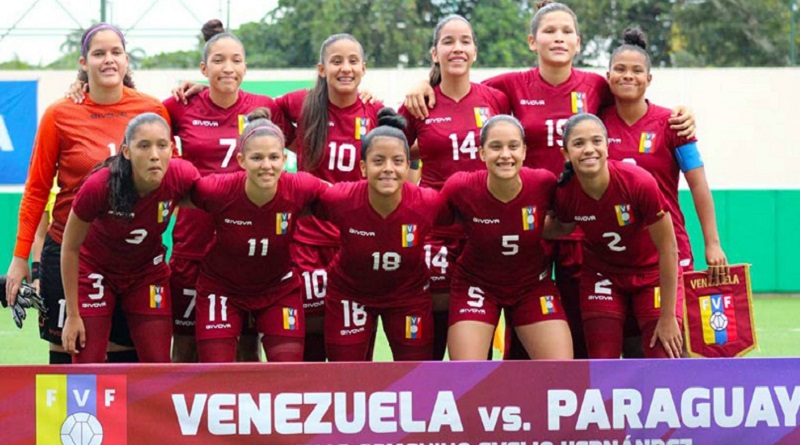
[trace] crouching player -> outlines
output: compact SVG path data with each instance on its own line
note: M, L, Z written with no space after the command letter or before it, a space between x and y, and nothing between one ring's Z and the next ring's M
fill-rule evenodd
M437 218L440 207L438 192L417 186L406 181L410 168L408 141L402 131L406 120L389 108L384 108L378 114L378 126L367 134L362 144L360 167L367 180L349 183L337 183L323 194L315 213L318 217L332 222L339 229L341 246L328 271L329 280L325 306L325 333L326 351L331 361L368 361L372 333L380 316L395 360L430 360L432 356L433 326L432 304L423 241Z
M172 330L170 297L168 289L169 274L162 238L176 203L189 193L200 174L191 164L179 159L173 159L169 123L156 113L144 113L131 120L127 126L119 154L108 159L85 180L74 201L64 232L61 261L67 316L62 336L62 344L67 352L73 354L73 363L104 363L114 307L120 303L126 316L132 338L142 362L169 362Z
M622 350L623 326L627 314L632 312L642 333L645 356L649 358L680 357L683 341L681 332L683 288L679 273L676 238L665 200L654 178L643 169L623 162L608 161L608 141L606 129L600 119L590 114L577 114L565 123L563 152L567 162L556 192L556 220L549 220L546 236L570 233L579 224L586 235L586 250L580 284L580 298L583 326L590 358L619 358Z
M259 108L248 116L249 123L240 137L237 161L244 171L226 174L216 174L202 178L192 193L193 204L213 215L216 236L201 265L197 284L196 315L196 335L200 362L235 362L238 336L249 314L253 314L267 359L272 362L302 361L305 333L301 280L292 270L290 247L297 218L329 186L308 173L283 173L285 140L282 132L270 119L269 109Z

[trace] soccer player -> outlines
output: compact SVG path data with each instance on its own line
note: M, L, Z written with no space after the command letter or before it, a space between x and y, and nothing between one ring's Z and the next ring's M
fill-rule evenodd
M117 145L130 118L144 112L156 112L167 118L167 112L158 100L134 90L128 67L129 61L122 32L113 25L98 22L82 35L79 77L85 79L89 89L86 103L79 105L67 99L60 99L47 108L42 117L32 153L28 178L20 207L19 222L14 255L8 270L6 293L13 299L21 282L30 280L28 261L37 226L40 222L54 178L57 173L59 190L52 213L53 220L43 247L41 258L40 280L41 292L48 308L47 317L40 320L40 336L50 343L50 363L70 363L72 358L61 349L61 332L64 322L64 296L62 287L60 259L62 236L72 202L83 179L95 165L117 152ZM116 324L112 343L131 345L126 329L116 330ZM131 353L121 352L122 358L110 352L108 361L129 361Z
M508 313L516 331L529 356L535 359L572 359L572 341L557 289L551 278L550 263L544 251L541 237L546 213L551 209L557 179L548 170L523 168L526 151L522 126L513 116L497 115L485 122L480 132L480 158L485 162L486 170L457 173L445 182L442 194L458 220L466 227L467 239L453 276L448 343L451 360L485 360L502 308Z
M485 170L485 165L478 156L478 141L482 125L493 115L509 113L510 108L506 95L493 88L470 81L470 69L477 57L477 48L473 29L466 19L458 15L450 15L439 21L434 30L431 50L432 66L429 82L439 106L431 110L428 118L416 118L403 107L399 111L409 123L405 133L412 148L412 170L409 180L415 183L420 176L418 168L421 160L422 165L420 185L440 191L447 178L459 171ZM460 224L448 227L435 228L425 241L426 262L431 270L431 289L434 305L434 359L440 360L444 358L447 342L450 283L455 263L463 248L465 233Z
M590 114L580 114L569 118L564 127L564 156L568 161L556 192L556 217L545 230L546 236L572 232L577 225L583 229L586 245L583 268L580 280L580 300L583 323L590 358L619 358L622 351L624 321L629 314L633 314L641 331L645 356L649 358L667 357L676 358L681 356L683 339L681 330L683 289L678 263L677 244L667 205L654 178L643 169L623 162L608 161L608 140L606 130L599 118Z
M290 256L290 246L297 219L312 202L329 186L307 173L283 173L285 140L282 130L269 120L269 110L261 108L248 115L248 123L239 139L237 160L243 171L227 174L217 174L205 177L198 182L192 194L192 203L212 216L216 234L200 268L196 298L198 352L201 362L232 362L235 358L237 338L250 313L254 316L268 362L302 361L305 330L300 278L293 272Z
M420 188L406 180L410 168L408 143L402 131L406 121L389 108L385 108L378 114L378 127L365 136L360 153L360 170L367 180L335 184L322 195L315 213L338 228L341 248L328 269L328 290L325 306L325 340L328 357L331 361L364 361L369 359L372 333L380 316L395 360L429 360L432 356L432 305L429 287L429 273L425 260L423 240L437 219L440 206L438 192L427 188Z
M287 138L298 159L298 170L308 172L330 183L361 180L361 175L357 163L363 140L371 128L376 125L378 112L383 105L362 100L359 96L358 87L366 71L363 48L355 38L348 34L336 34L327 38L321 45L317 80L313 89L293 92L276 99L284 114L286 121L296 125L296 131L290 131ZM306 323L305 361L324 361L326 357L323 329L324 304L329 282L328 267L339 249L340 238L338 228L333 224L315 217L298 220L292 254L296 270L303 280Z
M716 221L713 201L705 174L704 165L697 147L697 139L681 137L668 126L669 110L649 102L644 96L652 78L650 58L646 50L647 43L645 34L639 29L626 29L623 36L624 43L613 52L607 75L611 91L615 100L615 106L606 109L600 116L609 131L609 158L632 163L645 169L654 176L665 196L676 234L681 268L685 271L693 271L693 258L685 223L678 201L678 188L680 171L684 175L691 191L705 240L705 253L711 279L715 281L727 272L727 259L721 247Z
M563 168L563 160L559 151L563 144L562 138L563 126L569 117L578 113L597 113L603 108L614 104L606 81L601 75L573 68L573 59L580 49L580 37L577 16L567 5L546 0L539 3L539 8L531 20L528 46L537 56L537 66L526 71L507 73L485 80L485 84L504 92L511 101L513 115L520 120L525 131L528 153L524 166L548 169L558 176ZM573 345L576 358L586 358L586 350L578 302L578 283L582 259L580 230L549 245L555 262L555 276L573 336ZM420 88L407 94L406 104L414 114L426 116L425 98L431 96L430 91ZM693 134L694 126L693 114L680 110L670 121L683 134ZM509 341L505 358L523 358L525 351L514 347L515 341Z
M203 34L208 38L204 48L200 69L209 82L208 88L183 100L170 97L163 102L172 117L173 133L180 138L182 157L195 165L203 176L216 173L241 171L240 164L236 162L237 144L249 113L259 107L269 108L275 118L275 123L283 128L282 115L271 97L249 93L240 89L246 70L245 48L237 37L224 31L218 21L212 19L203 28ZM214 237L214 216L195 209L180 209L173 232L173 252L169 262L172 270L170 285L173 298L174 337L173 362L196 362L195 326L196 284L201 263ZM252 329L246 329L240 340L239 352L241 361L258 361L258 340Z
M169 285L169 268L165 262L165 251L161 237L167 227L176 203L188 194L199 174L190 162L171 158L173 150L169 123L156 113L143 113L130 120L118 154L108 159L88 177L76 195L64 232L61 256L62 279L66 303L66 319L62 334L62 345L67 353L73 354L73 363L99 363L104 361L115 306L122 305L141 362L169 362L172 329Z

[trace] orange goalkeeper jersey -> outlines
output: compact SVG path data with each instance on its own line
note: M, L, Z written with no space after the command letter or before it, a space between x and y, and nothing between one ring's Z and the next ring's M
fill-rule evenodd
M127 124L134 117L145 112L156 112L169 122L168 112L157 99L124 86L121 100L113 104L96 104L87 96L83 104L75 104L69 99L60 99L47 108L40 122L33 149L25 189L20 206L18 230L14 256L28 258L35 233L45 207L55 174L60 188L52 212L52 222L48 232L56 242L61 243L64 227L77 190L84 178L95 166L117 152L122 141Z

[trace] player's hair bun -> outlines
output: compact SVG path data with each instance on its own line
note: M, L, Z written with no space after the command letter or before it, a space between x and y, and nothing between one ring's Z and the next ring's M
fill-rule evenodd
M542 8L549 4L556 3L555 1L551 0L543 0L539 2L536 5L537 10Z
M218 34L225 32L224 26L220 20L217 19L213 19L208 21L202 26L201 31L204 41L207 42L213 37Z
M252 110L247 116L247 121L252 122L258 119L262 119L271 120L272 115L270 110L265 107L259 107Z
M647 40L646 36L642 30L638 28L628 28L623 31L623 43L629 45L637 46L645 50L647 49Z
M395 128L401 130L401 131L405 129L407 125L406 119L402 116L398 114L390 107L384 107L377 114L379 126L387 126Z

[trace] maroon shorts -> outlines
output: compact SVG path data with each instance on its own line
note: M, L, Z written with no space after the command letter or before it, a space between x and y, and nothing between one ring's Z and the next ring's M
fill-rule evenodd
M234 294L210 291L199 284L196 302L196 337L198 341L216 339L238 337L250 319L250 313L255 323L256 331L265 335L291 337L305 337L305 320L302 304L300 282L294 274L277 285L265 290L262 296L242 296Z
M171 274L169 283L172 300L173 333L177 335L193 336L195 332L195 320L196 286L201 260L196 260L173 256L170 261Z
M327 293L327 267L332 261L339 249L338 247L309 245L295 241L291 245L290 250L295 272L299 276L303 290L303 307L307 315L320 315L324 314L325 297Z
M455 270L456 262L463 250L466 240L464 237L459 238L443 236L436 234L428 234L426 238L424 248L426 257L426 263L430 271L431 294L435 294L450 293L452 277Z
M637 321L639 326L646 322L659 319L661 313L660 276L658 272L621 274L609 273L600 273L584 264L580 286L581 302L581 312L584 320L599 317L606 317L624 320L631 313ZM684 292L682 275L679 269L678 283L675 313L678 320L683 320L683 306Z
M79 310L81 317L112 316L118 300L125 313L158 316L171 316L170 290L168 285L169 275L169 267L163 263L153 267L151 272L140 274L134 277L123 277L107 274L100 269L82 262L79 266L78 295Z
M513 322L513 326L522 326L548 320L566 320L557 288L551 278L547 276L530 288L522 290L517 289L509 292L490 290L485 287L473 285L464 277L457 273L453 280L450 303L449 321L450 325L460 321L477 321L497 325L501 309L505 309L507 313Z
M432 301L428 293L398 298L403 304L392 307L377 307L361 304L344 295L329 289L325 310L324 334L326 343L340 345L369 344L379 316L389 343L413 347L430 347L433 341L433 324Z

